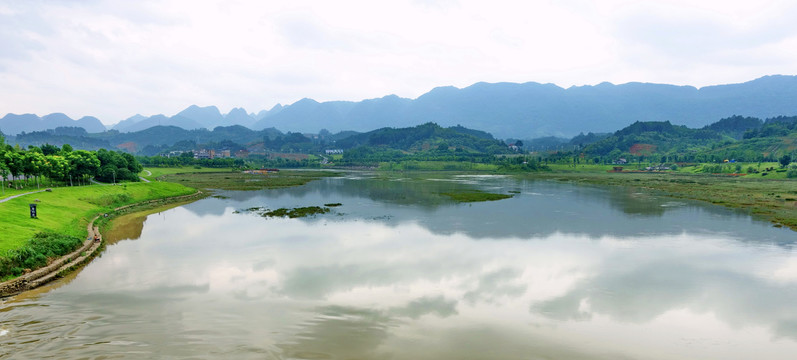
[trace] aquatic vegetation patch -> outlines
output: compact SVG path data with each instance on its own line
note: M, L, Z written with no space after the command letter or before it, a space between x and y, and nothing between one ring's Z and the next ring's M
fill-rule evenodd
M448 192L442 194L447 196L453 200L459 202L472 202L493 201L505 199L513 197L513 195L490 193L478 190L466 190L468 191Z
M235 212L235 213L248 212L252 212L264 217L279 217L298 218L312 216L329 213L331 209L327 207L309 206L310 207L284 208L273 210L261 207L254 207Z
M337 207L342 205L342 203L326 203L328 204L324 204L324 206L329 207Z

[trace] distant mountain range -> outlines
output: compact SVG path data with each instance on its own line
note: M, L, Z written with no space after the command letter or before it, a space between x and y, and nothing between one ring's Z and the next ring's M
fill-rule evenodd
M80 127L91 133L94 133L106 131L106 127L96 117L87 116L74 120L61 113L54 113L42 117L32 114L24 114L20 115L12 114L8 114L0 120L0 132L7 135L15 135L24 132L38 131L60 127Z
M669 121L673 124L699 128L719 119L737 115L763 118L797 115L797 76L773 75L739 84L709 86L698 89L694 87L644 83L630 83L618 85L603 83L593 86L562 88L553 84L527 83L478 83L465 88L445 87L436 88L416 99L406 99L393 95L356 102L340 101L320 102L310 99L303 99L287 106L278 105L271 109L252 114L239 107L223 115L215 106L201 107L193 105L173 116L157 115L149 117L135 115L115 125L113 129L122 132L140 131L155 126L174 126L189 130L222 126L242 125L255 131L273 127L283 131L318 133L322 128L334 132L349 130L362 132L384 127L408 127L430 122L445 126L461 125L486 131L500 138L528 138L552 135L569 137L582 132L609 132L637 121ZM8 114L0 120L0 131L12 135L19 133L54 128L58 126L81 126L91 133L105 130L96 118L85 117L75 121L62 114L53 114L45 116Z
M87 133L84 129L77 127L59 127L55 129L43 131L34 131L12 137L9 143L18 144L24 147L31 145L40 146L44 144L49 144L59 146L69 144L77 149L96 150L101 148L112 149L116 148L125 150L132 153L138 153L148 147L166 148L180 142L187 142L193 145L219 143L227 141L239 144L248 144L254 142L263 142L265 137L276 137L284 134L272 128L255 131L239 125L223 127L216 127L212 130L200 129L188 130L169 125L165 126L158 125L142 130L130 132L107 131L100 133Z

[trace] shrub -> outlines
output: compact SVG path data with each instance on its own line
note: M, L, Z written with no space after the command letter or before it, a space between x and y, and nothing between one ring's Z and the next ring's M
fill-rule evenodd
M787 178L797 178L797 169L789 169L786 174Z
M101 206L122 205L128 203L133 200L129 194L123 193L121 194L113 194L103 195L97 198L86 200L92 204Z
M35 269L46 265L49 259L58 257L66 254L78 248L82 243L82 239L77 237L51 233L42 232L36 234L23 246L19 248L10 250L6 253L4 257L0 257L0 279L4 279L21 275L25 269Z

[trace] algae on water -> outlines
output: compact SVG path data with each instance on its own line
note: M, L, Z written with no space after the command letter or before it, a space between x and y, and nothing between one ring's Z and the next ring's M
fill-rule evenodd
M253 212L263 217L279 217L298 218L311 216L328 213L331 211L328 207L310 206L308 207L300 207L288 209L289 208L281 208L273 210L261 207L254 207L242 210L235 213L246 212Z

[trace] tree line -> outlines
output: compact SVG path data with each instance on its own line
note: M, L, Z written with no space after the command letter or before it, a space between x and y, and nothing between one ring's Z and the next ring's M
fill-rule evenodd
M30 146L26 149L6 144L4 138L0 135L0 173L3 189L7 186L19 189L34 182L39 187L45 178L51 184L60 183L72 186L86 184L93 178L101 182L138 181L138 173L142 171L142 166L131 154L103 149L95 151L75 150L69 144L65 144L60 148L54 145L46 144L40 147Z

